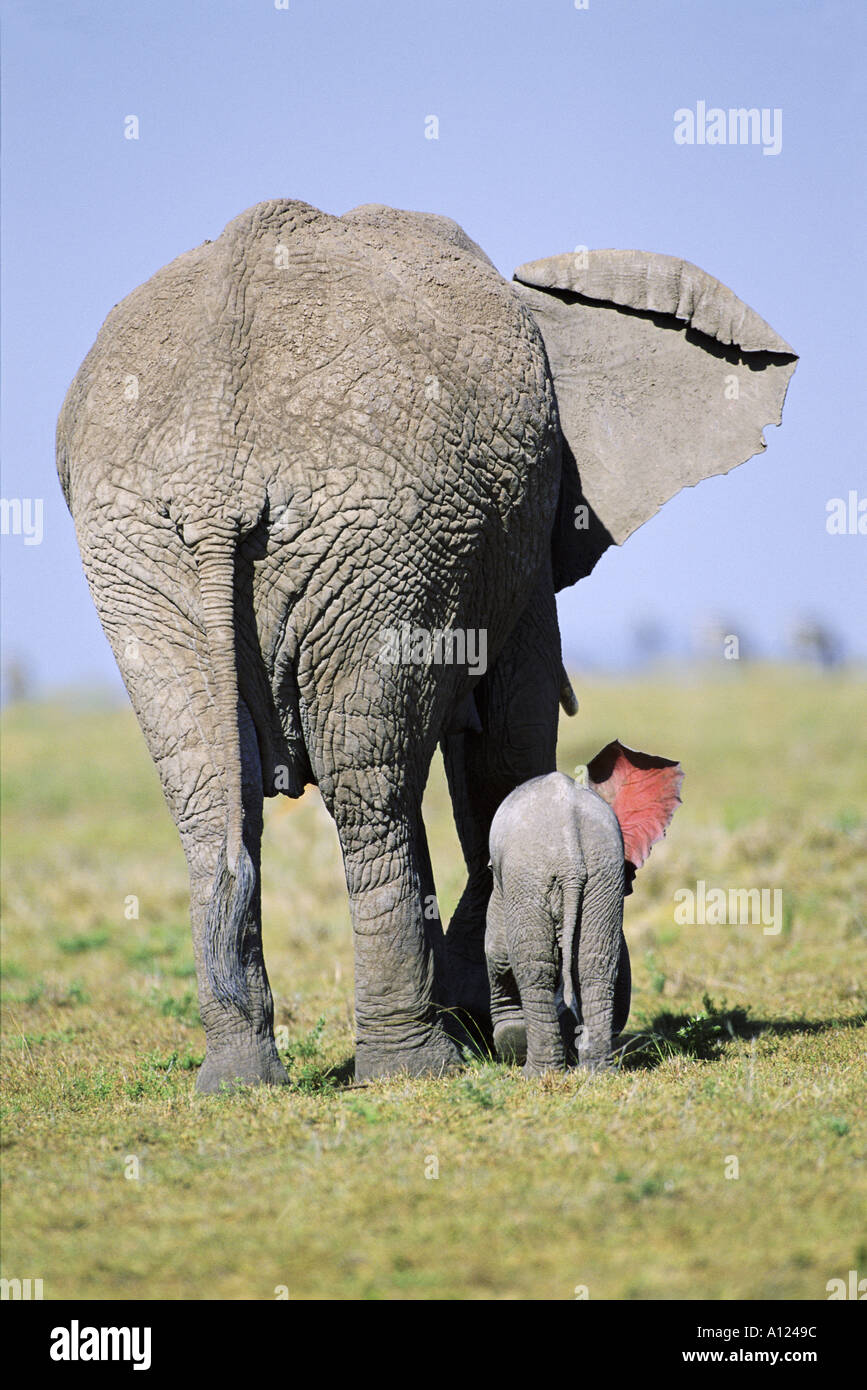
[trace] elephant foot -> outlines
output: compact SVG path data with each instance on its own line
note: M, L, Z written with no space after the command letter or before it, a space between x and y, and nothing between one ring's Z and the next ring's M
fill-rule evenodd
M527 1079L538 1078L550 1073L564 1073L566 1069L565 1060L559 1061L551 1059L540 1062L531 1060L527 1061L522 1068L522 1074Z
M508 1019L495 1024L493 1034L494 1047L499 1058L503 1063L521 1065L525 1064L527 1053L527 1040L526 1027L522 1019Z
M221 1093L225 1089L233 1090L250 1085L289 1085L289 1077L279 1058L273 1039L240 1040L217 1047L208 1046L204 1062L197 1076L196 1091L203 1094Z
M442 1075L460 1068L463 1064L459 1050L440 1025L435 1025L415 1042L404 1041L399 1045L378 1040L358 1039L356 1050L355 1077L360 1082L402 1074L411 1076Z
M615 1066L612 1057L608 1054L591 1055L587 1056L579 1053L579 1061L580 1069L592 1073L606 1073L614 1070Z
M522 1070L524 1078L537 1078L549 1073L563 1073L566 1069L566 1056L561 1043L558 1030L540 1037L533 1038L533 1028L529 1032L526 1060Z

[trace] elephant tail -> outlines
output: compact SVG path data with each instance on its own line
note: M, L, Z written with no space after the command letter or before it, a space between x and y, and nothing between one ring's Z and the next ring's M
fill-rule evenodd
M222 747L227 803L226 828L207 914L203 946L205 967L215 998L249 1017L250 1009L244 961L244 939L247 915L256 885L256 871L243 839L242 764L234 600L235 537L220 535L200 541L195 549L205 633L207 637Z
M562 888L562 960L561 964L563 1000L566 1006L578 1021L578 1011L574 983L574 961L575 937L582 896L582 884L575 882L566 882Z
M570 717L574 717L579 711L579 703L564 665L561 664L561 673L559 693L560 704L565 714Z

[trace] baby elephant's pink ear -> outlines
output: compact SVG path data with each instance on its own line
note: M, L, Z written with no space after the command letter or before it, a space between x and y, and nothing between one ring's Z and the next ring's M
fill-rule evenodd
M637 870L645 862L653 844L663 837L677 806L681 802L680 790L684 775L679 763L631 749L614 740L601 751L588 765L588 783L614 810L622 831L626 862Z

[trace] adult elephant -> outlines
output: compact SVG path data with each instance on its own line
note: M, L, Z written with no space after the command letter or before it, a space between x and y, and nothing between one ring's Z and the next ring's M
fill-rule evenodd
M112 310L69 391L58 424L58 467L94 599L160 777L187 856L200 1008L208 1045L197 1087L286 1080L274 1043L272 1002L261 949L259 861L263 797L317 785L340 833L355 941L357 1076L446 1069L460 1058L436 1008L446 999L485 1014L484 918L490 886L487 840L493 810L516 784L553 769L561 668L554 590L586 574L607 545L621 540L682 486L739 463L762 447L761 426L778 419L794 357L788 346L717 281L672 258L606 251L537 262L506 283L483 253L450 219L367 205L336 219L296 200L263 202L232 221L220 237L176 259ZM436 741L441 739L469 881L446 940L430 909L434 891L420 805ZM473 638L470 652L417 640L421 631ZM739 383L738 400L726 398L727 377Z

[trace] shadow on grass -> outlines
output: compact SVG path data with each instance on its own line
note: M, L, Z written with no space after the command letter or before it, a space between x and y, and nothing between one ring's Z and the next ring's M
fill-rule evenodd
M779 1037L820 1034L835 1029L855 1028L867 1024L867 1014L823 1020L751 1018L747 1007L725 1008L705 995L701 1012L676 1014L666 1011L655 1016L645 1031L622 1033L615 1049L615 1059L625 1071L654 1069L671 1057L682 1056L696 1060L717 1060L733 1040L749 1040L768 1034ZM282 1051L289 1070L289 1089L306 1094L325 1094L340 1091L364 1089L367 1083L355 1081L355 1053L332 1065L324 1065L315 1053L322 1026L322 1020L310 1034ZM458 1022L456 1009L449 1031L460 1044L466 1064L499 1062L475 1020L468 1019ZM573 1037L563 1032L569 1066L577 1065Z
M355 1054L353 1053L342 1061L330 1068L328 1073L336 1088L343 1088L355 1086Z
M670 1057L683 1056L699 1060L717 1060L733 1040L751 1040L767 1034L779 1037L822 1034L831 1030L864 1026L867 1016L862 1014L825 1020L751 1018L748 1007L727 1008L718 1006L706 995L702 1012L694 1014L676 1014L666 1011L655 1016L646 1031L621 1034L615 1052L624 1070L647 1070L658 1066Z

